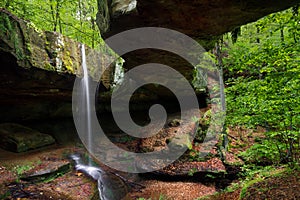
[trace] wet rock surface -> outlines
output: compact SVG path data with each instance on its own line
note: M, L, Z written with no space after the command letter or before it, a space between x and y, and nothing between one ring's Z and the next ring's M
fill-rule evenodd
M94 179L97 183L98 190L99 194L99 198L102 200L117 200L122 199L126 196L128 192L135 188L135 189L142 188L143 186L133 182L128 179L127 179L118 173L111 170L108 170L99 166L97 167L92 165L88 165L84 164L82 159L80 155L79 155L74 154L70 156L75 162L75 169Z

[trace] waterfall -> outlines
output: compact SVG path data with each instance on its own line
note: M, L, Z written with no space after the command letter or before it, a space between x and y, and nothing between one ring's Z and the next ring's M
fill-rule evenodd
M87 147L89 152L91 152L92 148L92 137L91 118L91 104L90 99L91 101L90 94L90 82L89 75L86 62L86 57L85 48L84 44L82 44L81 49L82 57L82 61L83 77L81 81L81 85L83 93L82 93L81 97L82 105L85 111L86 112L81 114L83 114L83 121L86 133L87 141ZM92 165L91 160L89 157L89 163L87 164Z

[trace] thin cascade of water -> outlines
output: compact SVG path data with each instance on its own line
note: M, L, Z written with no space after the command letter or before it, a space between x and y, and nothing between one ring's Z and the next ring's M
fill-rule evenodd
M128 193L129 189L129 187L128 183L135 187L140 188L144 187L143 186L131 182L127 180L123 177L115 173L111 172L107 172L105 171L100 167L85 165L79 155L74 154L69 156L74 162L75 160L75 170L80 171L94 179L98 183L98 187L99 195L100 200L121 200Z
M87 67L86 60L85 46L83 43L81 47L82 59L83 79L82 78L81 84L83 93L82 95L82 99L83 105L85 109L85 115L83 115L85 118L84 122L86 126L87 147L89 152L91 152L92 148L92 139L91 116L91 109L90 94L90 90L89 75ZM88 165L92 165L91 160L89 157L88 161Z

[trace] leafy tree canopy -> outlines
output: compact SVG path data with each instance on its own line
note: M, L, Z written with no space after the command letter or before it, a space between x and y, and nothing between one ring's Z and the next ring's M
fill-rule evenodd
M292 161L299 152L300 134L300 26L300 22L299 6L279 13L272 14L263 18L256 22L241 27L241 32L237 39L233 39L234 44L230 41L227 35L226 47L226 59L223 58L226 84L227 108L227 124L233 126L244 126L251 127L264 126L267 130L266 136L269 143L264 142L262 145L269 148L274 147L270 152L277 152L282 162L287 158Z
M0 7L3 7L15 14L17 16L21 18L29 21L36 25L39 29L59 32L74 39L78 41L86 44L94 48L98 48L103 41L97 28L95 20L96 16L97 8L97 0L90 0L86 1L82 0L42 0L44 1L36 0L5 0L0 2Z

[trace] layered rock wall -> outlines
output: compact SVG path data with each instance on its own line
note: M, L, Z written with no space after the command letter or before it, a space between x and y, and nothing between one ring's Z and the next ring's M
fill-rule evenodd
M71 107L72 93L74 81L76 77L82 77L82 65L81 44L56 32L44 32L37 29L32 23L19 19L4 9L0 9L0 13L0 78L0 108L1 112L0 121L19 121L33 119L41 119L46 118L72 116ZM99 51L86 47L87 66L89 70L90 75L94 80L99 81L103 91L108 91L114 83L116 66L113 64L104 71L104 67L115 60L119 61L114 53L107 47L103 46L103 49ZM104 73L100 80L99 73Z

